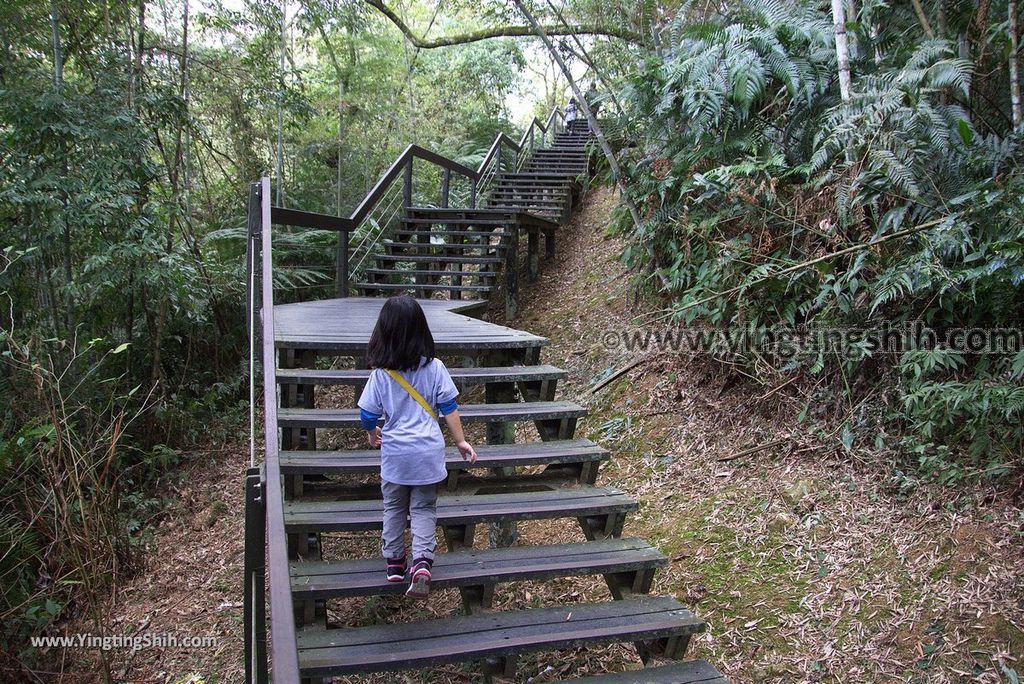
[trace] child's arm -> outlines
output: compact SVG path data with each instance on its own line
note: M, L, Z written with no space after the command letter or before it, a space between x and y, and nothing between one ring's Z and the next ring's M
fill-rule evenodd
M361 424L366 431L368 442L372 448L380 448L382 439L381 432L381 428L376 425L381 416L380 414L374 414L361 408L360 414Z
M367 434L368 443L374 448L380 448L382 440L382 432L378 423L384 412L377 385L379 373L375 370L370 375L368 382L364 387L358 402L361 424Z
M477 455L474 449L465 439L460 417L457 409L445 414L444 419L451 433L462 458L471 464L475 463L477 459Z

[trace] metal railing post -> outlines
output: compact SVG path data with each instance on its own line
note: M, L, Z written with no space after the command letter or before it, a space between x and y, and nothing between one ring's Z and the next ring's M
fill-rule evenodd
M451 175L451 170L448 168L444 168L442 173L441 194L441 207L447 208L449 204L450 183Z
M403 185L403 208L407 210L412 206L413 190L412 184L413 182L413 167L414 159L410 157L404 170Z
M469 200L469 208L475 209L477 205L477 198L478 178L472 178L471 183L470 193Z
M263 480L260 466L247 469L245 487L244 550L244 592L243 603L245 666L245 681L249 684L267 684L268 678L265 586L265 535L266 513L262 496Z
M349 266L349 231L343 230L338 233L337 245L336 266L336 295L343 298L348 296Z

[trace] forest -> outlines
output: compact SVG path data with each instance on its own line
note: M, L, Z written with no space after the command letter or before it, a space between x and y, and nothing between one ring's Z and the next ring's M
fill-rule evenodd
M220 0L17 0L0 6L0 389L0 668L50 668L25 643L73 618L103 630L117 586L139 571L185 467L249 440L245 246L248 183L270 175L275 205L347 216L401 151L413 143L475 168L499 131L518 135L593 83L599 94L583 112L598 128L596 183L615 188L615 205L601 233L624 244L616 258L629 271L630 297L656 308L661 327L736 330L747 344L711 355L762 394L791 383L802 404L799 421L853 461L869 453L910 487L919 482L950 492L992 490L1019 503L1024 469L1024 298L1024 155L1018 0L841 0L629 1ZM866 340L789 350L757 344L779 330L869 330L913 324L924 325L944 341L957 331L998 332L999 345L970 350L948 343L878 354ZM276 244L274 285L283 301L333 296L334 234L309 230Z

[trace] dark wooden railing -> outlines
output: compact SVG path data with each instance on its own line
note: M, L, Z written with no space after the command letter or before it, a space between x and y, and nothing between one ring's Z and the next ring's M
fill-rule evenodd
M469 181L469 193L464 199L465 208L476 208L480 199L486 203L492 183L501 173L519 170L537 147L550 144L556 132L564 128L564 118L559 108L554 108L544 123L534 117L518 142L502 132L498 134L478 168L474 170L444 156L415 145L409 145L390 166L348 217L319 214L278 207L271 207L271 222L280 225L338 232L335 275L336 296L347 297L350 272L360 268L375 246L386 234L397 212L412 206L415 163L418 159L438 167L441 172L440 206L449 207L452 174L458 174ZM353 250L349 240L371 218L375 220L376 234L372 228L364 230L364 237ZM384 200L401 176L401 204Z
M283 504L283 487L279 463L279 436L277 426L277 395L271 229L273 212L270 203L270 183L268 177L250 186L247 257L250 292L249 303L251 352L249 362L254 369L258 350L261 357L264 412L264 457L262 466L256 467L254 454L246 484L244 613L245 627L246 682L263 684L271 671L274 684L299 684L299 674L295 619L290 587ZM269 572L271 655L269 672L266 657L267 646L265 587L266 572ZM284 215L289 220L317 221L301 211Z

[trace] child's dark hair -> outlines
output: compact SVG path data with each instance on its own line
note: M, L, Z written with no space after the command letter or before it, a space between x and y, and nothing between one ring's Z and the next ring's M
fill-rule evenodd
M422 308L414 298L407 296L400 296L387 299L382 308L369 342L367 358L369 367L399 370L413 370L420 367L422 356L428 362L435 357L435 347L434 340Z

